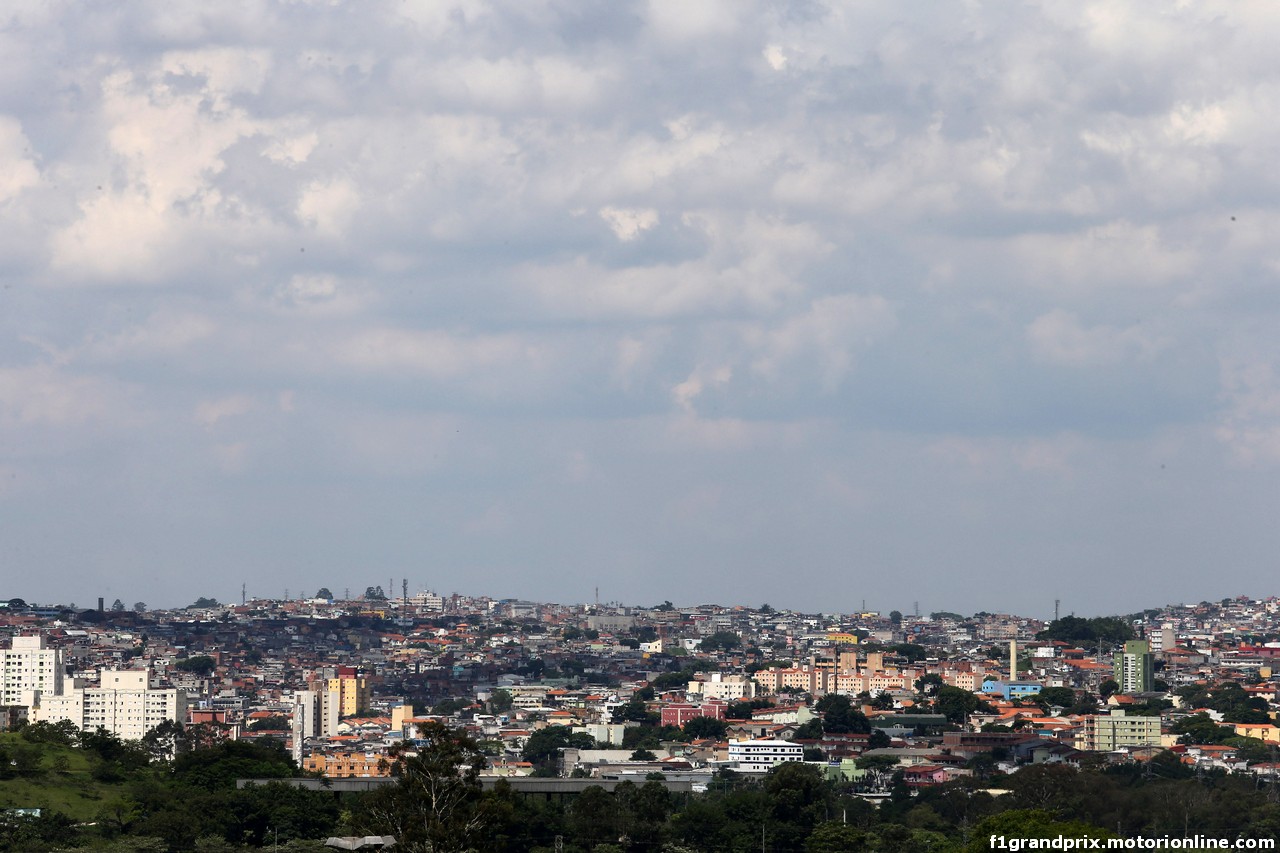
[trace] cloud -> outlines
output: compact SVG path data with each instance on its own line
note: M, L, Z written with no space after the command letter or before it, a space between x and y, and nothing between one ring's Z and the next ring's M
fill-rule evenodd
M1079 610L1152 607L1144 576L1198 575L1197 548L1215 547L1214 564L1252 566L1269 543L1245 523L1271 505L1265 474L1276 461L1277 219L1280 75L1272 59L1280 24L1265 3L920 6L896 3L621 0L604 3L450 1L363 7L304 2L253 7L50 3L14 7L0 33L0 413L7 467L43 490L3 493L38 578L75 575L84 560L52 532L67 514L90 520L111 505L99 563L124 579L180 562L202 578L245 564L244 531L273 530L261 553L309 550L330 577L376 561L418 566L426 549L494 595L574 596L573 578L600 577L642 600L722 594L717 566L734 565L736 595L772 600L777 566L789 566L796 604L839 606L825 591L858 554L871 590L891 605L899 569L960 597L939 609L1011 607L949 580L1035 567L1078 573ZM1179 474L1156 485L1149 464L1158 456ZM1222 580L1233 594L1256 579L1244 568ZM1094 533L1069 542L1052 520ZM672 518L694 519L668 536L652 535ZM1156 517L1186 539L1152 537ZM245 570L277 577L266 558Z
M206 428L212 427L221 421L246 414L251 411L254 405L252 398L247 395L234 395L214 400L203 401L196 407L194 418L197 423Z
M7 368L0 367L0 425L12 427L44 427L64 428L87 424L117 424L129 419L128 401L132 395L129 389L110 379L72 372L45 365Z
M1103 325L1085 328L1075 315L1062 309L1056 309L1037 318L1027 327L1027 338L1034 352L1040 357L1050 362L1073 367L1099 366L1120 363L1130 359L1148 360L1154 356L1168 343L1151 330L1136 325L1125 328L1119 328Z

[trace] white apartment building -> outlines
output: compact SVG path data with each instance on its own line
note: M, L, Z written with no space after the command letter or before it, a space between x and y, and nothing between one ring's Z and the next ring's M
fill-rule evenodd
M175 689L154 689L150 687L148 670L103 670L98 687L76 687L65 693L36 693L33 714L34 720L52 723L67 719L82 730L105 729L124 740L139 740L150 730L165 721L185 722L187 717L186 692Z
M14 636L11 649L0 651L0 705L29 705L29 695L31 691L62 693L64 684L64 659L62 650L48 648L44 636Z
M738 741L730 740L728 750L728 758L741 772L766 772L777 764L789 761L803 761L803 746L788 741L759 739Z
M718 699L726 701L733 701L755 698L757 684L748 676L734 674L730 675L717 672L711 674L708 681L690 681L687 685L687 695L700 695L706 699Z

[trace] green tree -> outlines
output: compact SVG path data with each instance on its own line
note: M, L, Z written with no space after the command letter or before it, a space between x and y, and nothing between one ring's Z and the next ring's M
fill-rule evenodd
M502 689L496 689L490 696L488 702L489 712L495 714L500 714L509 711L513 706L513 697L509 691Z
M721 739L725 736L728 726L725 721L711 717L701 716L692 719L685 723L682 730L685 737L690 740L708 738Z
M916 692L925 696L934 696L945 684L942 676L936 673L928 673L915 681L914 686Z
M976 826L972 835L973 839L965 849L969 853L999 849L991 846L991 839L1018 838L1046 838L1095 839L1104 840L1113 837L1110 833L1079 821L1066 821L1057 819L1051 812L1038 809L1014 809L985 819Z
M851 851L865 849L866 832L860 828L837 821L828 821L817 826L805 842L805 853L847 853Z
M319 599L332 600L334 596L328 587L322 587L316 592L315 598Z
M442 853L479 849L484 846L489 816L478 775L485 762L476 742L466 733L433 721L419 726L422 745L416 755L399 762L399 782L369 794L364 807L354 822L372 834L395 835L399 846L412 850L430 850Z
M566 726L552 725L533 732L527 740L522 752L523 759L530 762L540 769L554 771L558 762L560 750L566 748L593 749L596 745L595 740L588 734L571 732Z
M871 729L868 719L862 712L854 708L849 697L839 694L829 693L822 697L814 706L815 710L822 715L822 730L828 733L850 733L869 734Z
M206 677L212 673L216 667L216 662L213 657L206 655L198 655L179 660L175 665L175 668L182 671L195 673Z
M963 722L967 716L982 708L989 707L972 692L948 684L939 689L935 702L935 706L938 712L946 716L949 722L959 724Z
M1073 707L1077 701L1076 693L1073 689L1066 687L1045 687L1033 698L1038 705L1045 710L1052 706L1059 706L1065 709Z
M729 631L717 631L702 640L699 644L699 650L703 652L714 652L720 650L728 651L737 648L741 645L741 637L736 633Z

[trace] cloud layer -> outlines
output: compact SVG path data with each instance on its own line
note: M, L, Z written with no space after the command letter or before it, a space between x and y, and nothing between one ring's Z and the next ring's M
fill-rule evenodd
M1280 431L1279 183L1280 21L1266 3L1028 3L1009 10L964 3L942 10L885 2L436 0L338 5L292 2L227 5L10 3L0 26L0 553L14 594L37 600L127 599L179 605L197 597L365 586L395 577L443 591L566 600L715 600L821 609L942 609L1104 612L1273 589Z

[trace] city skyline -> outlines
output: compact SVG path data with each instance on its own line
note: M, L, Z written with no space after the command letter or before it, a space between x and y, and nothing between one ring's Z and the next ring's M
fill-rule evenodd
M927 8L891 3L636 0L576 3L452 2L91 7L65 2L9 5L0 32L0 563L22 598L183 603L250 585L275 594L357 576L422 578L440 592L494 590L523 599L582 600L597 586L619 601L736 599L815 612L858 604L1041 613L1057 597L1081 613L1130 613L1152 602L1267 594L1279 547L1280 375L1276 149L1280 138L1280 21L1268 6L1219 2L1156 8L1134 3Z

